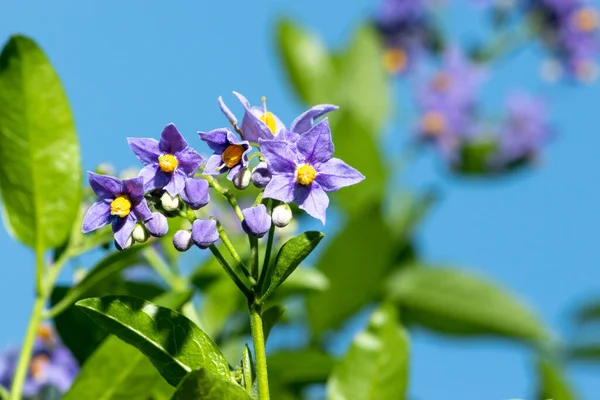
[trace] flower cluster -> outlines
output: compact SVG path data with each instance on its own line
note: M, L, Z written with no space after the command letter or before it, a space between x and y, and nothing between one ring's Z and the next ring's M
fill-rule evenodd
M267 110L264 97L262 107L253 107L243 95L233 92L245 110L241 125L222 99L218 99L219 107L233 127L233 131L226 127L197 133L213 152L206 160L191 147L173 124L166 125L159 140L144 138L128 138L129 146L144 166L137 178L124 180L90 172L88 176L91 187L99 199L88 211L83 222L83 232L89 232L109 224L113 227L116 246L120 249L128 248L135 242L145 242L150 236L161 237L168 233L168 217L183 216L192 222L191 231L182 230L175 233L173 242L176 249L184 252L194 244L201 248L210 247L219 237L219 223L217 218L198 219L194 211L206 206L210 200L209 187L212 186L223 195L228 195L212 177L225 174L237 189L245 189L252 182L261 192L254 206L238 212L243 230L250 235L262 237L273 225L284 228L292 218L290 203L294 203L307 213L325 223L329 200L326 193L360 182L364 177L356 170L334 156L334 147L328 120L316 121L338 107L331 105L318 105L308 110L295 119L288 128L276 115ZM264 204L259 201L263 198L275 201L271 216ZM259 161L253 168L250 164L255 157Z
M79 371L79 365L68 349L62 344L53 330L47 326L41 326L34 344L33 352L28 373L23 389L24 396L31 397L39 393L44 387L51 386L64 393L68 390ZM12 382L19 354L18 349L10 349L0 356L0 386L10 387Z

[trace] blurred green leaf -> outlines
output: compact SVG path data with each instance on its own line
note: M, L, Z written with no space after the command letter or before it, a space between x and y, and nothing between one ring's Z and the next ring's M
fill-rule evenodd
M576 311L574 316L577 323L582 324L593 322L600 320L600 299L595 299L591 301L588 301Z
M328 290L329 286L329 282L326 276L320 271L314 268L304 267L301 266L294 271L271 297L268 303L277 303L290 296L310 294L316 292L322 292Z
M577 398L569 384L562 369L558 364L545 360L539 360L537 365L538 379L538 393L536 399L541 400L555 399L556 400L576 400Z
M296 386L317 383L322 383L326 381L332 370L334 365L334 359L329 355L321 350L311 349L294 351L279 351L268 356L268 360L270 385Z
M186 376L177 389L171 400L190 400L194 399L213 400L250 400L252 399L239 385L225 381L217 377L206 369L202 369L193 371Z
M539 342L548 339L548 333L535 314L512 294L489 281L467 272L449 268L438 268L416 267L399 271L387 280L388 297L401 306L403 319L408 323L418 324L443 333L463 335L492 335L522 340L530 342Z
M0 177L0 190L2 197L4 220L8 228L17 239L40 252L60 245L67 239L79 211L82 194L81 187L82 176L78 143L73 120L66 95L57 74L41 49L31 39L17 35L10 38L0 56Z
M334 369L327 385L328 400L344 400L353 399L370 400L393 399L401 400L406 398L406 392L408 381L409 345L406 333L398 324L398 317L394 307L388 304L380 305L373 313L366 330L358 335L354 340L347 353Z
M148 357L161 374L170 384L177 386L186 375L193 370L200 368L206 368L215 374L219 379L230 380L229 365L214 342L201 330L187 318L171 310L140 299L126 296L108 296L100 298L92 298L79 301L76 305L80 307L98 324L124 341L136 347Z
M337 81L333 63L327 50L319 38L304 30L289 20L283 20L278 23L277 29L278 47L285 69L292 84L302 100L308 104L330 103L334 101L336 94L332 89Z
M267 279L268 289L265 290L263 298L268 298L278 286L282 284L294 271L299 265L318 245L324 236L323 232L309 231L301 234L289 240L282 246L277 255L274 264L271 275Z
M570 362L576 361L583 362L600 363L600 343L588 343L586 344L579 344L573 345L567 349L567 357Z
M168 393L165 382L151 362L136 348L125 343L115 336L109 336L85 363L71 388L65 396L64 400L94 399L99 400L147 400L153 392L155 400L162 400L166 397L160 397L160 393ZM178 309L190 299L192 291L184 292L169 292L157 298L156 303L169 308Z
M281 318L285 311L285 307L278 305L274 305L263 312L262 318L263 322L263 326L265 341L266 342L272 329Z
M154 386L151 393L150 392L149 400L170 400L174 393L176 389L166 382L156 370L157 377L157 382ZM151 364L146 358L146 362L151 365ZM130 400L128 399L122 399L125 400Z
M252 359L252 354L250 349L248 345L246 344L243 349L242 354L241 364L242 380L242 385L245 389L247 393L251 393L255 376L255 368Z
M320 333L327 329L335 329L350 316L370 302L380 298L383 281L391 268L392 255L395 249L395 245L392 234L380 215L379 207L373 207L353 216L338 235L329 241L329 247L325 249L317 264L316 268L325 274L330 283L330 289L324 292L311 294L307 298L307 306L310 325L316 334Z

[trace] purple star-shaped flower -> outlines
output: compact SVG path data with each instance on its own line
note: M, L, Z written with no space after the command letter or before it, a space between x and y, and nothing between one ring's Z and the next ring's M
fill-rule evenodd
M145 222L151 219L152 215L144 197L144 186L142 177L122 181L117 178L88 172L88 179L91 187L100 200L91 206L83 220L82 232L87 233L112 223L112 228L117 244L124 248L138 220Z
M193 176L204 160L195 150L191 148L177 129L174 124L169 124L163 129L160 141L150 138L127 138L129 146L138 158L145 166L140 172L140 176L143 177L145 189L149 191L163 188L172 196L179 195L185 188L187 179Z
M329 200L326 192L338 190L343 187L355 184L363 180L365 176L341 160L333 157L334 149L328 120L324 119L313 127L299 138L295 146L287 141L271 140L259 140L262 153L272 174L272 178L265 189L264 197L279 200L286 203L294 202L311 216L318 219L324 224Z
M228 178L230 180L242 169L248 167L248 154L251 150L249 142L245 140L238 140L236 136L227 128L221 128L206 132L198 132L201 139L207 143L214 153L209 158L204 168L204 173L210 175L217 175L229 171Z

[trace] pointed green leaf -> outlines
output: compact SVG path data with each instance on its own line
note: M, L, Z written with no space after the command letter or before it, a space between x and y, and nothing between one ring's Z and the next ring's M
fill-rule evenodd
M281 318L285 311L285 307L278 305L276 305L271 307L264 311L262 317L265 342L267 341L270 333L272 329Z
M173 396L171 400L189 400L193 399L214 400L250 400L252 399L239 385L221 380L207 370L203 368L189 373L182 382Z
M65 92L55 71L44 53L31 39L19 35L11 37L0 55L0 177L0 190L2 198L4 220L11 233L19 240L39 252L61 245L69 235L80 208L82 176L78 143L73 120Z
M403 318L409 323L415 323L443 333L465 335L491 335L531 341L543 341L549 337L545 327L531 310L512 294L493 283L467 272L449 268L430 268L425 267L405 269L394 275L388 281L388 294L391 299L401 306Z
M148 400L150 393L167 385L156 369L144 354L134 347L127 344L115 336L109 336L84 364L72 386L62 400L70 400L90 399L101 400ZM167 307L178 309L189 300L192 295L191 291L171 292L163 294L155 300L157 304ZM167 398L168 400L173 391L172 389ZM164 389L159 392L168 391Z
M347 353L334 369L327 385L328 400L348 400L352 399L371 400L391 399L402 400L406 398L406 392L408 380L409 344L405 331L398 325L396 312L393 306L385 304L375 310L365 331L361 333L356 337Z
M167 308L160 307L152 303L136 298L125 296L108 296L99 298L92 298L79 301L76 305L80 307L97 323L109 332L117 336L124 341L136 347L147 356L165 379L176 387L188 373L199 368L206 368L218 378L227 381L231 380L228 363L214 342L199 328L184 316Z
M577 397L567 380L564 372L559 365L548 360L540 360L537 365L538 373L538 389L537 400L545 400L549 399L564 400L576 400Z
M242 354L241 364L242 380L242 385L249 394L252 392L253 383L255 378L255 368L252 359L252 354L250 349L248 345L246 344L243 349Z
M263 297L268 298L278 286L282 284L294 271L299 265L317 246L324 236L322 232L310 231L301 234L287 241L281 248L278 253L274 262L274 266L272 274L270 278L270 283Z

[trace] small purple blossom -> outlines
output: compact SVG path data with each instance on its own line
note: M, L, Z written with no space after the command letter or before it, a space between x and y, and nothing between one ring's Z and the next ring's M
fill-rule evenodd
M258 188L264 188L268 184L272 177L270 172L265 162L260 162L252 171L252 183Z
M209 185L207 181L203 179L191 178L187 178L184 190L180 194L182 200L190 206L193 210L197 210L205 206L210 202Z
M129 146L138 158L146 166L140 171L140 175L144 180L145 189L149 191L164 188L170 195L175 196L179 194L184 190L187 179L193 176L204 160L195 150L191 148L177 129L174 124L168 124L162 132L160 141L150 138L127 138Z
M246 140L238 140L236 136L227 128L221 128L206 132L199 132L200 138L207 143L214 153L209 158L204 168L204 173L210 175L216 175L228 172L228 179L232 180L235 175L242 169L248 167L248 155L251 150L250 143Z
M244 219L242 223L242 226L245 232L259 238L263 237L269 230L271 226L271 218L267 212L265 205L261 204L260 205L253 207L245 209L242 212Z
M121 248L125 248L138 220L144 222L148 221L152 216L144 196L143 177L121 181L117 178L88 172L88 180L93 190L100 200L91 206L83 220L82 232L87 233L112 223L112 229L117 243Z
M168 232L169 227L167 218L163 214L156 212L152 212L152 218L145 223L145 227L152 236L157 237L161 237L165 236Z
M193 243L192 236L191 232L187 230L180 230L175 233L173 240L173 244L176 249L181 252L185 252L190 248Z
M264 197L279 200L285 203L295 202L302 209L315 218L319 219L324 225L326 217L325 213L329 203L326 192L338 190L343 187L355 184L363 180L364 176L341 160L333 157L334 149L328 120L325 119L300 136L295 146L287 141L269 140L260 140L261 151L273 176L265 189Z
M211 219L207 220L202 220L198 219L193 222L192 227L192 239L196 245L202 249L206 249L211 245L218 240L219 236L218 229L217 231L216 221Z

